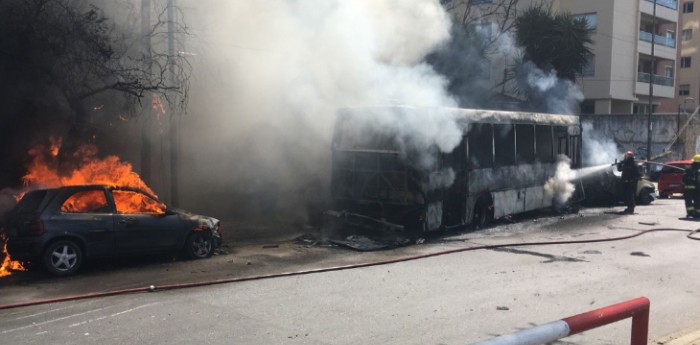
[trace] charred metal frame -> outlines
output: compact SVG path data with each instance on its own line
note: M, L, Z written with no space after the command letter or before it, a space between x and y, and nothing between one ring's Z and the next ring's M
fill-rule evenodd
M517 112L464 109L438 109L450 113L463 131L461 143L452 153L441 153L435 171L445 168L445 164L454 164L455 181L450 187L437 190L419 190L423 198L368 198L357 190L351 195L338 193L342 179L341 173L346 173L352 178L357 178L362 171L351 167L344 171L337 165L339 157L346 154L391 155L401 156L400 152L377 150L354 150L337 147L337 138L340 134L337 123L333 147L333 161L332 194L335 211L343 211L345 215L353 215L353 219L363 219L363 224L375 224L378 229L390 224L393 229L422 232L473 223L486 212L488 218L504 216L553 206L552 196L545 193L544 183L554 175L556 168L556 156L560 154L568 156L574 169L581 165L581 129L578 116ZM480 166L472 161L477 143L469 138L477 133L470 133L476 124L490 132L490 161ZM395 108L403 112L412 111L429 117L435 108L389 107L373 107L369 108L347 108L339 111L339 121L352 120L352 114L361 114L369 109L374 112L378 110L390 112ZM415 184L430 177L411 170L406 163L402 170L405 180L403 193L408 193L408 179L413 178ZM518 144L526 144L518 138L518 127L529 131L527 159L518 156ZM499 141L497 127L507 125L508 142ZM512 150L507 148L508 157L498 158L500 153L497 148L503 144L512 145ZM543 146L549 146L549 154L538 151L538 139ZM538 136L539 131L544 129L550 133L548 140ZM549 161L539 161L544 157L550 157ZM377 174L382 173L379 164Z

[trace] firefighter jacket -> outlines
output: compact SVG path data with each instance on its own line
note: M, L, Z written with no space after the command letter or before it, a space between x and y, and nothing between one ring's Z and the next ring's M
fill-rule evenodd
M691 166L686 169L683 175L682 180L684 189L694 189L698 188L698 184L700 181L698 178L700 167L700 163L694 162Z
M628 183L640 181L641 175L633 159L628 158L617 164L617 170L622 172L621 177L622 182L626 182Z

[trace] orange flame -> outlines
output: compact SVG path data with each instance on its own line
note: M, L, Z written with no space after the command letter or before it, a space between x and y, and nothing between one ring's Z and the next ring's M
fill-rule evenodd
M52 136L51 135L49 139L50 143L50 152L51 156L56 157L58 156L62 143L62 137L56 138Z
M4 255L4 259L0 267L0 277L11 275L13 273L10 271L25 271L25 269L21 262L13 260L12 261L9 254L7 251L7 244L4 236L0 236L0 241L4 243L2 251L1 250L0 255Z
M56 156L46 154L46 150L40 147L30 150L29 154L34 157L23 179L25 186L35 186L41 188L48 188L64 186L97 184L113 186L136 188L155 196L153 192L142 180L138 174L134 172L130 163L121 161L118 156L108 156L104 158L97 158L98 148L93 145L83 145L72 155L80 161L76 168L65 174L59 172ZM114 196L118 213L154 213L161 214L165 212L165 206L147 197L142 194L121 192ZM80 196L86 200L68 200L72 206L64 211L74 212L82 207L94 207L107 200L96 200L99 194L87 193Z

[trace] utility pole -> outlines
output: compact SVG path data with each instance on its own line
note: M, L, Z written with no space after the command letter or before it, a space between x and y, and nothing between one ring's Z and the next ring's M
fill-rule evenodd
M651 48L651 66L649 84L649 104L648 108L647 131L647 160L650 161L652 156L651 151L652 123L653 103L653 88L655 68L655 47L656 25L656 8L657 0L654 0L653 5L652 29ZM650 169L650 163L647 163L647 171L651 170Z
M151 175L151 151L150 124L152 112L152 96L150 92L145 92L146 103L141 118L142 122L141 129L141 179L149 186ZM146 73L150 79L152 72L151 34L151 0L142 0L141 5L141 23L142 45L142 57Z
M179 144L177 126L178 117L176 113L176 107L171 107L170 116L170 124L169 135L170 143L169 147L170 151L170 175L171 199L170 201L173 206L178 206L179 192ZM174 12L175 0L168 0L167 5L168 29L168 66L170 77L170 81L174 87L176 83L175 68L176 61L175 56L174 37L175 33L174 16Z

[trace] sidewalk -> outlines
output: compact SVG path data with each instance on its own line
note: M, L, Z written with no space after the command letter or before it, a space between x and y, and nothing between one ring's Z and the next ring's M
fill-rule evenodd
M667 342L663 342L662 344L667 345L700 345L700 330L678 337Z

